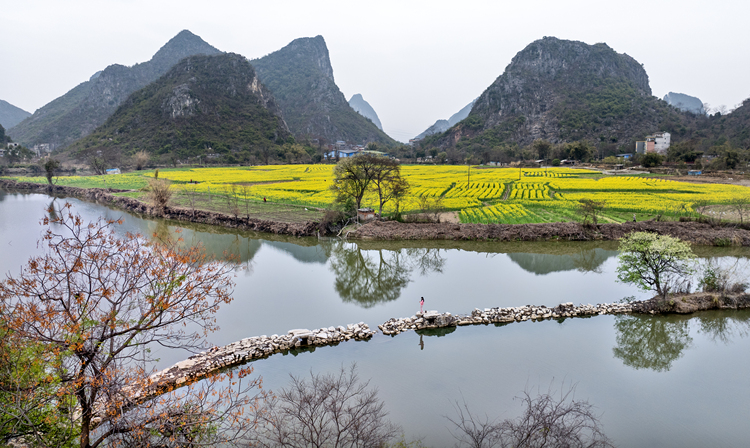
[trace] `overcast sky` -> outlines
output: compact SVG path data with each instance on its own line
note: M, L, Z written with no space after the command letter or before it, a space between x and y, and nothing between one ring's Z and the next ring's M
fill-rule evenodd
M750 95L749 2L737 0L634 0L613 2L599 0L387 1L244 0L240 1L78 0L0 0L0 98L31 112L63 94L111 63L130 65L148 60L157 50L182 29L188 29L219 50L239 53L253 59L280 49L295 38L323 35L328 45L336 83L348 99L358 92L374 107L388 135L405 142L441 118L447 118L477 96L499 76L516 53L535 40L547 36L593 43L605 42L619 53L627 53L645 65L654 95L662 98L669 90L696 96L714 106L725 105L731 108Z

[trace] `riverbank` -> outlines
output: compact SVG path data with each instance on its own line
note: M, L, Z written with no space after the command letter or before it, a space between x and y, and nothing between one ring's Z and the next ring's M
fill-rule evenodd
M750 246L750 230L739 226L717 225L702 222L650 221L601 224L594 228L584 226L577 222L526 224L470 224L448 223L402 223L394 221L372 221L346 233L347 238L366 240L445 240L468 241L597 241L615 241L632 231L643 231L676 237L693 244L712 246ZM138 215L232 228L299 237L321 235L321 223L314 221L294 223L230 215L223 213L177 207L166 207L163 212L146 203L134 198L114 195L129 190L72 187L21 182L8 179L0 179L0 188L16 191L39 193L60 196L68 196L112 206Z
M375 221L364 225L348 234L349 238L373 240L465 240L488 241L544 241L565 240L574 241L617 240L630 232L643 231L676 237L693 244L716 246L750 246L750 230L738 227L715 225L699 222L650 221L601 224L594 228L584 226L576 222L531 224L463 224L441 223L402 223L391 221Z
M127 196L118 196L114 194L129 191L125 190L90 188L84 188L19 182L7 179L0 179L0 188L14 191L47 194L56 196L71 197L115 207L138 215L232 228L283 235L302 236L317 236L319 223L312 221L300 223L291 223L229 215L221 213L199 210L194 210L176 207L166 207L163 212L149 204Z

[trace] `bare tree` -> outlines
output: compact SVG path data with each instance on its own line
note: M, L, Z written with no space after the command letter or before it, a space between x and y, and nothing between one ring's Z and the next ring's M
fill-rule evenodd
M137 152L132 156L132 160L135 166L136 166L136 170L142 170L148 163L150 159L148 152L142 150Z
M79 446L85 448L114 445L139 446L214 445L237 440L253 423L243 416L243 407L254 404L254 397L229 374L171 392L175 384L153 384L147 362L153 361L148 348L155 345L196 351L206 347L205 334L216 329L214 314L220 305L230 301L232 264L211 262L199 248L180 249L131 234L120 236L115 233L117 222L101 220L87 223L66 204L55 218L45 217L46 230L40 243L47 246L46 254L31 258L20 275L0 282L0 330L28 346L42 348L41 365L34 371L43 373L25 388L29 398L56 408L74 426ZM12 400L3 400L3 413L14 413L13 423L27 421L30 414ZM185 325L194 325L195 332L185 331ZM257 381L250 381L249 388L257 387ZM250 371L241 371L238 376L245 377ZM23 345L15 344L10 349L21 349ZM34 430L46 429L38 425ZM229 379L226 386L220 382Z
M106 167L107 165L103 157L96 156L92 156L89 160L89 165L94 172L98 175L102 175L106 174Z
M502 442L501 435L501 424L497 419L491 420L486 414L483 420L476 415L472 414L464 400L462 405L456 402L454 406L457 416L454 418L447 416L445 417L454 427L450 434L458 441L459 446L468 446L472 448L493 448Z
M171 199L173 192L170 187L170 182L166 180L154 178L154 179L149 180L149 186L148 197L156 209L163 214Z
M231 213L236 219L239 215L240 211L239 204L239 193L236 184L232 184L224 187L225 198L230 215Z
M182 190L183 194L187 197L191 208L192 214L195 215L195 209L196 201L198 193L197 190L197 185L191 182L182 186Z
M468 446L478 448L499 446L503 448L531 448L554 447L581 448L608 448L614 446L602 430L598 415L594 411L593 406L585 400L576 400L574 394L576 387L572 386L558 395L550 389L545 393L540 393L534 396L527 389L520 398L524 408L522 415L515 419L508 419L501 422L491 421L487 416L483 421L470 412L466 404L462 407L456 404L458 417L448 419L454 426L454 436L459 442L459 446Z
M241 189L245 204L246 212L246 216L249 221L250 218L249 211L249 207L250 203L249 198L250 189L248 185L242 185Z
M336 448L381 447L398 434L398 428L387 420L383 402L379 400L376 389L369 387L369 381L361 382L356 372L356 365L352 364L349 370L342 367L338 374L315 374L311 372L309 381L293 376L289 387L282 389L278 395L271 400L267 401L259 416L260 425L252 441L261 447L297 447Z
M750 212L750 202L746 199L739 198L735 198L730 202L730 206L735 212L739 218L741 225L744 221L744 217L748 216Z
M598 217L601 213L606 205L606 201L596 201L589 199L582 199L579 204L578 209L580 215L584 226L597 227L598 223Z

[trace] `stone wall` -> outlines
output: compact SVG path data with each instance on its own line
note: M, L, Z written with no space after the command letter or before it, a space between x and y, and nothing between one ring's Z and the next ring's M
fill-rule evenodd
M168 368L154 374L149 379L150 385L147 389L133 392L131 398L136 401L144 401L165 391L197 381L223 369L255 360L265 358L274 354L297 348L336 345L341 342L351 340L368 340L376 333L366 324L361 322L345 326L322 328L314 330L302 329L291 330L285 335L258 336L246 338L221 347L215 347L210 350L196 354Z

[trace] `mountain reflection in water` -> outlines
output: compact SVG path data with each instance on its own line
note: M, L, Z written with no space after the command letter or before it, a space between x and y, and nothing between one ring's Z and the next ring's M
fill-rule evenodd
M670 370L674 362L683 356L685 350L691 347L693 343L690 331L697 331L707 336L711 341L731 344L735 338L743 338L750 334L750 310L708 311L690 315L673 315L661 316L639 315L623 315L615 317L616 345L613 349L614 356L622 361L624 365L637 369L648 369L658 372L666 372Z
M550 273L576 270L583 273L590 272L601 273L601 267L609 258L617 256L618 251L614 250L607 250L599 248L592 249L583 249L563 255L538 253L509 253L508 257L526 271L539 275L545 275Z

